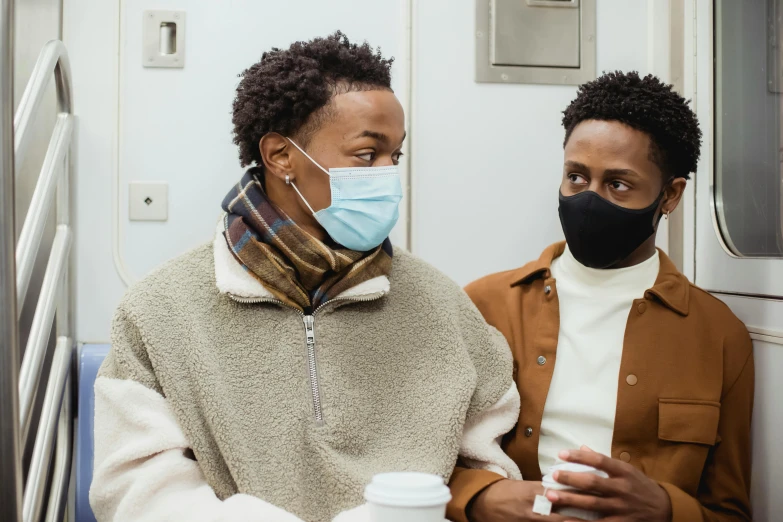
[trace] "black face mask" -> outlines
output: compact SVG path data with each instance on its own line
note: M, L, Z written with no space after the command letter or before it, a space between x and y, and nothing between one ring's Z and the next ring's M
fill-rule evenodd
M559 194L559 216L569 249L575 258L582 264L590 268L603 269L609 267L626 258L655 232L653 220L664 193L663 191L651 206L643 209L628 209L609 202L593 191L586 191L567 197Z

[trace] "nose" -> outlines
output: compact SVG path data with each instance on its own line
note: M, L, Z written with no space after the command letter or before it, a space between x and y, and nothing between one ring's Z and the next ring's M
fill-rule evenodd
M606 186L601 179L591 179L587 187L586 191L591 191L596 193L602 197L606 197Z
M591 179L589 184L588 185L587 190L595 192L600 193L603 183L599 180L595 179Z
M395 164L393 159L391 155L380 155L376 157L376 158L372 166L377 167L393 166Z

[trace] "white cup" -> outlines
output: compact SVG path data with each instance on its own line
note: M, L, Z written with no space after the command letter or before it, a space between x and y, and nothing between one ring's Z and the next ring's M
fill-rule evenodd
M444 522L445 517L446 505L451 499L450 491L441 477L424 473L406 472L376 474L369 485L365 488L364 497L368 503L371 522Z
M552 474L556 471L564 471L578 473L589 473L597 475L605 478L609 476L606 473L590 466L580 464L563 462L552 466L549 473L543 477L542 484L546 490L565 491L579 491L575 488L558 483L554 479ZM588 521L598 520L602 517L597 513L590 511L569 507L564 507L560 508L555 508L554 512L562 516L571 517L571 516Z

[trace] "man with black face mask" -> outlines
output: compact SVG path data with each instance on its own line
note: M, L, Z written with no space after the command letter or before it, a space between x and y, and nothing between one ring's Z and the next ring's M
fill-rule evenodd
M520 467L524 481L507 480L488 471L457 468L450 482L453 498L448 517L459 522L566 521L565 510L583 510L604 521L751 521L749 492L751 470L750 431L754 383L753 349L746 328L723 303L688 282L655 243L658 224L678 206L690 174L696 170L701 140L698 121L685 100L656 77L616 72L581 86L576 98L564 112L564 164L559 195L559 214L566 241L547 248L539 259L519 269L489 276L468 286L467 291L488 322L505 334L515 356L514 374L521 397L521 411L517 426L503 438L503 447ZM598 474L564 470L563 461L598 469ZM546 492L540 480L553 469Z

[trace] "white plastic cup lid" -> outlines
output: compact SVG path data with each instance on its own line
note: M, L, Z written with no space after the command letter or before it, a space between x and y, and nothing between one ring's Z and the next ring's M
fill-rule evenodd
M450 491L440 476L415 472L396 472L375 475L365 489L364 494L365 499L372 504L401 507L429 507L447 504L451 499Z

